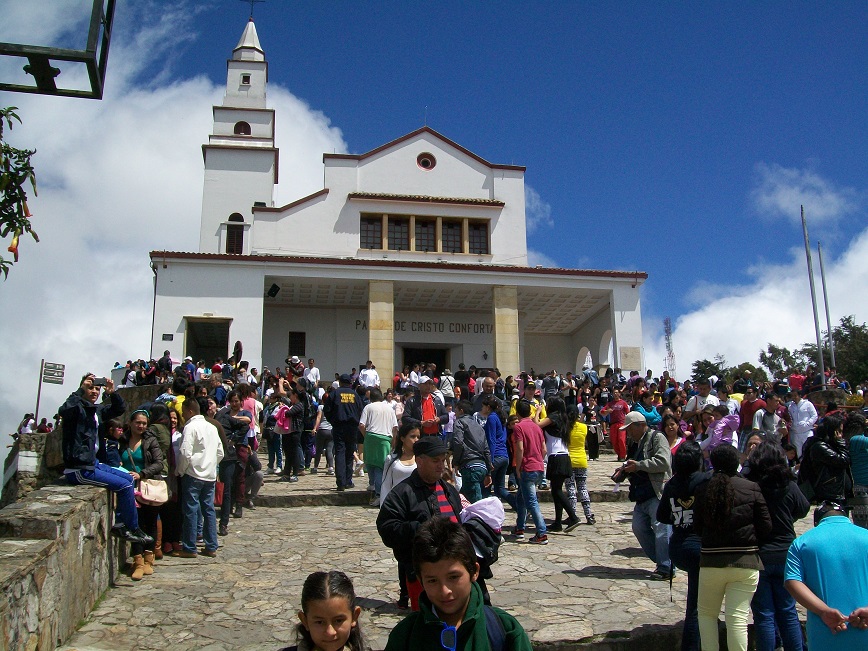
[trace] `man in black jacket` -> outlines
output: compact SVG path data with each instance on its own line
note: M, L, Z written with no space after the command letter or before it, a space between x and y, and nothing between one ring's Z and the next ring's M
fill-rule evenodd
M385 545L392 549L399 566L399 580L406 581L406 585L415 610L418 609L418 598L422 590L421 585L413 572L412 559L412 545L415 534L420 525L433 517L446 517L457 522L461 509L460 497L454 486L441 479L446 466L447 445L438 437L429 436L421 439L414 444L417 467L410 476L391 490L381 506L377 519L377 529ZM402 603L404 598L404 590L402 584Z
M434 384L433 379L427 376L421 376L419 384L419 393L409 398L405 401L404 413L402 417L401 424L411 423L420 428L421 436L432 435L439 435L443 426L449 422L449 416L444 404L434 392Z
M357 448L356 438L363 405L360 396L351 388L352 378L349 374L342 374L339 379L339 387L331 391L324 400L324 415L333 427L333 435L337 491L343 491L354 486L352 480L353 474L354 453Z
M62 446L65 478L71 485L87 485L107 487L116 494L118 510L123 526L112 529L112 533L134 543L149 544L154 539L139 528L132 476L128 472L116 469L99 462L96 457L98 429L104 422L124 414L125 402L115 391L112 379L102 379L109 402L96 405L102 387L92 373L83 376L79 389L71 394L58 411L62 419Z

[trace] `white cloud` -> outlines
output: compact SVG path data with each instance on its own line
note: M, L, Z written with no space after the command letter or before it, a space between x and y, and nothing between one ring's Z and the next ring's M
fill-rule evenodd
M756 167L756 183L751 195L754 207L759 213L771 216L784 216L796 223L801 222L800 206L804 206L807 218L813 223L824 222L833 222L858 210L863 202L858 191L847 187L839 187L811 170L788 168L775 164L758 163Z
M6 352L0 357L0 409L3 434L13 432L23 414L34 407L40 359L67 364L67 380L64 386L43 385L41 416L51 416L85 371L107 373L114 363L150 354L150 319L153 297L148 252L156 249L197 250L203 176L201 148L211 130L211 106L221 101L223 88L202 77L170 80L164 68L146 81L138 78L164 60L175 46L168 37L174 33L195 34L192 10L151 5L126 7L123 22L115 25L105 99L99 102L28 95L4 95L0 103L17 105L23 121L11 134L17 146L34 147L39 196L30 202L41 244L22 238L19 249L21 258L0 288L3 302L0 336ZM277 145L280 149L280 183L275 200L280 205L322 188L322 152L347 151L341 134L322 113L314 110L282 88L271 84L267 103L277 111ZM225 44L228 54L235 42Z
M756 279L752 285L729 287L725 293L715 286L715 295L698 308L673 320L673 340L679 379L689 376L692 363L699 359L712 359L717 354L723 354L731 366L746 361L757 364L759 352L770 342L791 349L816 340L804 252L793 248L788 264L755 267L752 271ZM836 325L844 315L854 315L858 324L868 321L868 236L868 229L864 229L853 237L841 255L834 257L824 250L824 259L832 325ZM656 370L663 367L665 344L658 318L650 315L646 319L654 319L644 325L646 366ZM821 319L821 329L825 330L818 265L815 259L814 265ZM849 378L858 382L864 378Z
M539 266L543 267L556 268L560 266L554 259L539 251L531 249L528 249L528 266L533 267Z
M526 226L527 233L531 234L541 227L550 228L554 226L554 222L551 214L552 210L550 205L542 199L538 192L534 190L531 186L525 184L525 194Z

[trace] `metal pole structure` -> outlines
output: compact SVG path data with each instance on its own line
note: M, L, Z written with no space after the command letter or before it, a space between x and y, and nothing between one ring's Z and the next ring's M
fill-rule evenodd
M830 353L831 368L836 368L836 363L833 336L833 332L830 319L830 315L823 260L822 252L820 243L818 240L818 255L825 308L828 332L828 341Z
M812 303L818 354L818 367L822 383L822 389L826 390L825 372L822 343L820 331L814 278L811 252L809 243L808 230L803 206L801 206L801 214L805 243L807 263Z
M37 399L34 418L38 425L39 420L38 419L40 402L41 398L41 391L44 368L45 361L43 357L40 364L39 381L38 388Z

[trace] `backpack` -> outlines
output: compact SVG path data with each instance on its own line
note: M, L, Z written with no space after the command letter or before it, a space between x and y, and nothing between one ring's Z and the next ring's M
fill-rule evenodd
M491 606L485 605L484 608L486 629L492 651L507 651L506 634L505 629L502 622L497 614Z
M318 405L314 399L307 393L305 399L303 400L304 406L302 416L305 431L313 431L316 421L318 410Z

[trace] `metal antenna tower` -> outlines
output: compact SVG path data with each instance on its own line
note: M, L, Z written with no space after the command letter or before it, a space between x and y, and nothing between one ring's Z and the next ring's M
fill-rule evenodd
M667 316L664 320L665 343L666 351L666 358L664 362L664 366L665 368L673 378L677 377L676 372L676 366L674 350L672 340L672 332L671 319Z

